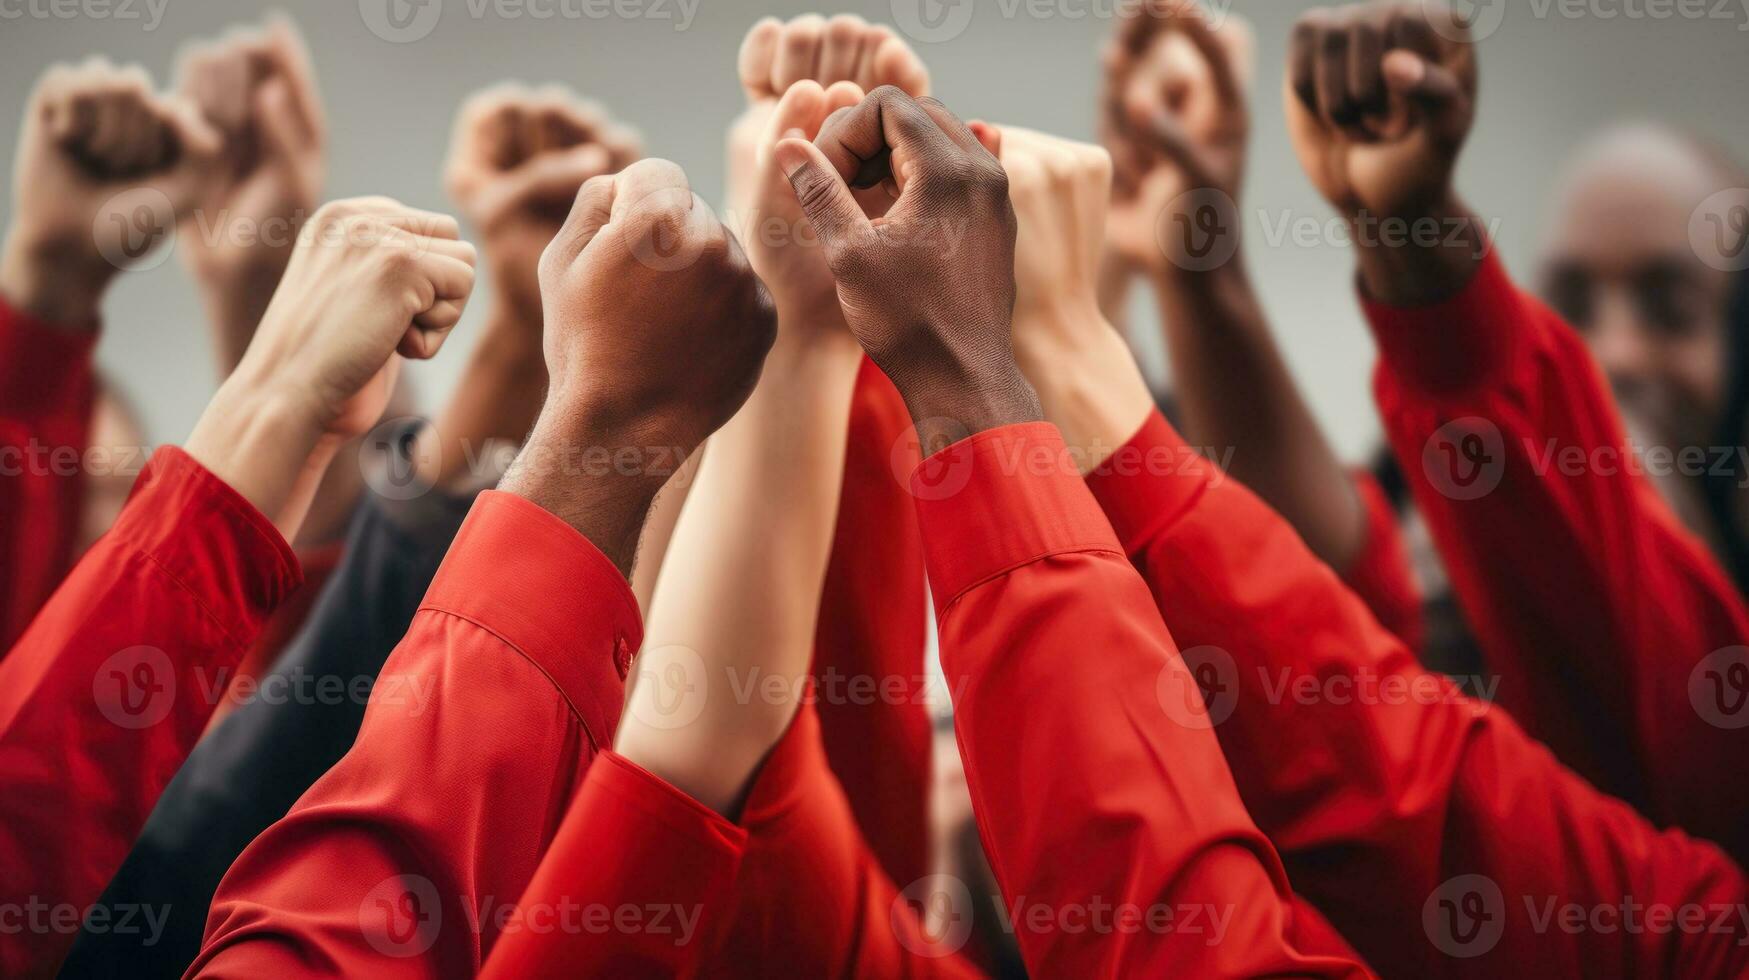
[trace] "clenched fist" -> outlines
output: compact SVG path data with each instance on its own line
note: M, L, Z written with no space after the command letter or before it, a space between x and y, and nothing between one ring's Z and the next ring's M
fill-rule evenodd
M641 142L633 131L612 121L599 106L583 100L561 85L533 89L507 84L486 89L466 101L458 115L445 174L446 187L461 212L479 231L498 306L509 315L538 329L540 321L539 257L562 226L582 185L593 177L617 172L641 157Z
M276 16L265 28L232 33L216 41L195 44L183 53L177 67L177 92L197 107L224 136L224 150L199 196L200 219L184 230L183 258L210 289L274 287L290 258L297 231L319 205L325 180L326 123L307 48L292 23Z
M379 420L391 393L400 362L394 355L420 359L433 357L459 319L474 282L475 248L459 238L458 224L452 217L413 209L386 198L364 198L333 202L317 211L299 237L290 265L233 380L270 386L286 395L326 433L343 437L360 436Z
M1116 164L1116 189L1107 233L1111 251L1129 267L1152 275L1198 265L1195 257L1176 253L1178 224L1189 221L1206 231L1211 207L1221 222L1232 222L1230 202L1239 195L1249 131L1249 117L1245 97L1254 55L1254 38L1248 22L1230 12L1217 26L1192 0L1152 3L1125 19L1107 51L1103 139Z
M208 163L221 147L221 137L188 100L155 93L143 68L118 68L99 57L77 66L57 65L44 74L28 103L15 168L13 221L0 262L0 288L11 302L45 319L69 325L93 325L104 289L118 270L137 261L162 242L180 214L192 204Z
M815 142L787 138L776 147L776 157L824 248L845 319L863 347L905 396L927 452L982 429L1039 417L1036 398L1014 364L1011 331L1014 308L1015 219L1002 166L962 121L933 99L917 100L887 85L827 120ZM884 215L870 219L851 190L889 183L897 195Z
M777 329L771 300L735 239L691 189L681 168L665 160L647 158L614 175L592 178L581 190L564 225L545 250L540 265L549 392L536 427L501 488L529 499L576 527L628 575L649 503L678 463L738 410L754 388ZM610 467L577 469L577 460L599 450L619 461Z
M1345 216L1369 215L1375 218L1416 218L1434 211L1448 201L1456 162L1474 117L1478 72L1472 43L1450 39L1460 35L1456 17L1433 3L1360 4L1309 11L1296 24L1291 45L1286 97L1289 128L1299 159L1315 186Z

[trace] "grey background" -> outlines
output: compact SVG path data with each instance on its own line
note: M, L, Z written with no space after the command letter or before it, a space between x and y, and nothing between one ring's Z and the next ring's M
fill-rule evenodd
M99 52L142 64L163 84L180 42L280 8L294 16L310 41L332 128L329 196L388 193L416 206L448 209L438 178L454 109L472 90L505 78L567 82L642 129L650 152L679 161L707 199L721 198L723 132L743 101L733 70L739 40L758 15L849 11L892 24L897 0L698 0L688 29L678 30L682 0L618 0L649 15L536 19L517 4L474 12L468 0L440 0L442 15L427 37L394 44L368 30L358 0L271 4L263 0L161 0L162 18L153 26L145 1L0 0L0 132L15 134L32 80L51 62ZM1502 253L1519 276L1530 273L1556 167L1585 134L1614 119L1652 117L1695 128L1749 157L1749 0L1587 0L1582 4L1549 0L1494 0L1507 6L1504 23L1482 44L1483 111L1461 175L1463 193L1498 226ZM1343 452L1358 456L1377 438L1367 381L1374 355L1352 299L1350 258L1340 245L1270 247L1263 222L1330 218L1292 159L1282 122L1280 85L1287 33L1306 0L1232 0L1231 9L1253 21L1260 41L1254 136L1244 210L1249 261L1295 370ZM915 44L932 70L938 94L961 115L1022 124L1071 137L1092 139L1098 85L1097 48L1112 27L1111 0L958 0L974 6L966 29L948 42ZM111 294L100 358L140 405L152 440L184 439L215 384L201 306L178 261L123 277ZM485 299L478 294L455 341L437 360L412 370L423 405L436 405L457 377ZM10 187L12 145L0 157ZM114 5L132 2L132 20ZM535 0L543 10L562 0Z

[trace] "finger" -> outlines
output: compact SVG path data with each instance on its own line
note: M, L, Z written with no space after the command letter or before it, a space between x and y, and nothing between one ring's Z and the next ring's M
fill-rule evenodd
M882 40L874 55L872 66L874 86L893 85L915 98L929 95L930 81L928 71L921 60L904 40L893 34Z
M475 265L454 256L433 251L427 251L420 254L418 264L420 272L433 287L435 300L449 300L464 301L471 293L475 280Z
M1321 32L1318 44L1317 92L1320 111L1327 122L1340 129L1351 130L1359 122L1359 115L1354 109L1348 87L1350 36L1345 26L1338 25Z
M428 309L416 315L412 322L418 330L410 330L402 340L402 345L397 348L398 353L414 359L426 359L436 352L434 348L427 354L426 335L434 332L440 334L446 333L458 324L466 306L465 300L439 299Z
M536 156L506 176L494 200L487 202L481 210L497 215L509 209L532 205L559 204L573 200L584 183L592 178L613 172L611 156L604 146L592 143L561 151L553 151Z
M776 92L783 92L796 82L806 78L816 78L825 22L819 14L805 14L790 21L783 29L772 77L772 89Z
M450 215L406 207L395 202L382 207L375 206L376 199L363 199L355 203L363 212L369 214L377 221L387 226L413 234L431 238L460 240L460 227L456 219Z
M1214 185L1217 169L1216 164L1207 151L1186 129L1179 118L1167 112L1159 112L1150 122L1149 135L1154 146L1169 160L1182 171L1194 187L1207 187Z
M422 254L431 254L443 256L472 265L477 264L477 252L475 246L468 241L441 237L421 235L401 228L395 232L397 241L406 241Z
M319 145L325 142L327 129L326 118L309 49L300 31L289 17L277 12L267 18L267 50L273 66L288 81L288 108L295 123L303 132L308 141Z
M772 97L775 93L772 88L773 67L783 26L781 21L774 17L765 17L755 23L743 40L738 57L738 73L743 86L750 99L755 100Z
M970 153L976 153L984 148L968 127L941 102L931 97L924 97L916 100L916 105L921 108L952 141L962 149Z
M1316 118L1320 114L1317 91L1316 75L1318 44L1323 28L1323 10L1313 10L1296 22L1290 42L1290 60L1288 76L1294 92L1306 111Z
M786 138L775 147L776 162L790 183L799 205L825 250L830 264L855 237L871 232L869 222L841 174L818 146L803 140Z
M827 86L839 81L854 81L864 38L868 33L868 23L859 16L846 14L832 17L826 24L820 59L818 81Z
M1385 57L1382 71L1384 84L1393 92L1420 108L1440 134L1446 135L1462 130L1461 119L1467 111L1468 97L1458 77L1445 67L1430 62L1415 53L1400 49L1389 52Z
M1379 25L1363 19L1351 28L1347 87L1358 117L1383 117L1388 113L1387 93L1381 65L1385 51L1385 38L1383 30Z
M567 265L581 253L611 219L611 210L616 194L616 186L614 177L600 176L586 181L580 189L564 224L545 252Z
M625 168L643 156L643 141L637 130L624 124L611 123L598 134L598 142L609 152L610 170L615 171Z
M692 197L689 183L682 168L668 160L654 158L640 161L614 177L616 187L611 212L611 221L617 223L636 212L654 211L679 213L692 210Z
M968 127L977 138L980 143L991 155L1001 159L1004 132L1001 127L978 120L968 121Z
M786 136L797 136L806 139L816 135L826 113L826 93L816 81L804 80L793 85L784 92L766 125L762 146L770 147Z
M290 81L282 77L272 77L256 88L256 112L260 133L271 157L283 158L301 153L311 144L308 126L300 119Z
M891 85L874 91L857 106L842 110L826 120L815 143L842 179L858 187L868 186L895 175L888 158L893 155L912 159L927 160L955 155L956 144L927 113L909 96Z

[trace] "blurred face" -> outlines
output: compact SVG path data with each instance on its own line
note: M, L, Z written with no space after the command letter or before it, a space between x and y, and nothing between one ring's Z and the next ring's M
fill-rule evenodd
M1730 377L1727 311L1733 277L1702 262L1689 242L1690 221L1697 206L1726 184L1705 160L1676 138L1646 131L1609 137L1578 165L1565 189L1542 270L1543 296L1586 338L1632 427L1661 442L1703 446L1714 434Z

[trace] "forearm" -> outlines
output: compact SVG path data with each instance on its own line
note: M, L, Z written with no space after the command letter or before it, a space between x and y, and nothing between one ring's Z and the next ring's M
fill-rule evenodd
M1365 545L1365 516L1352 483L1305 401L1272 336L1270 328L1243 264L1236 259L1212 271L1192 271L1174 267L1157 276L1154 282L1184 433L1191 444L1257 493L1293 524L1320 560L1344 570Z
M69 330L90 330L96 327L104 294L118 270L93 251L88 241L65 243L35 241L25 230L14 227L8 230L4 244L0 248L0 296L16 308L46 323L60 325Z
M674 571L657 585L648 626L648 650L680 646L704 655L708 693L697 721L677 729L651 727L635 703L620 733L619 750L720 812L731 813L748 780L790 723L808 667L841 487L850 398L860 358L847 332L794 343L787 337L769 357L759 386L739 413L714 436L686 508L675 527L666 560ZM751 678L760 683L754 698L737 697L731 683ZM631 695L652 705L656 686L645 680Z

